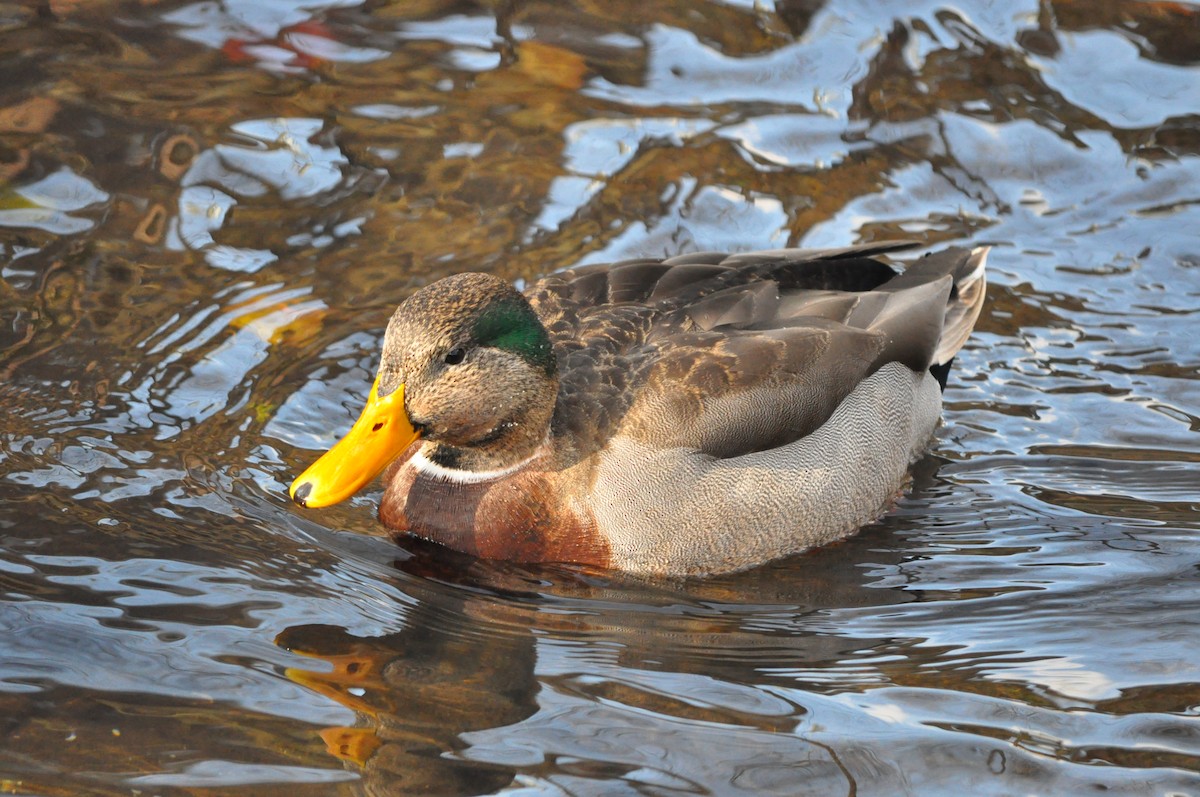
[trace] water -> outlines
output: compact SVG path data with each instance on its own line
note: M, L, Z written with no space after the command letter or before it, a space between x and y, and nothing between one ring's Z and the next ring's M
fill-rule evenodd
M531 4L68 0L0 5L0 794L687 794L935 795L1200 794L1200 335L1200 5L1168 2L858 3ZM993 246L989 303L951 378L943 427L898 511L843 544L710 581L650 583L576 569L495 564L378 536L375 489L342 507L305 513L283 494L296 470L347 429L370 383L383 326L396 302L430 279L469 268L524 281L574 263L701 249L843 244L894 237Z

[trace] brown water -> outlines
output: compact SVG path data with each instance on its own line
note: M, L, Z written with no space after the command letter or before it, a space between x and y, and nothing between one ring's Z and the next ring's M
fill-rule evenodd
M664 794L955 795L1200 795L1200 5L1086 0L919 2L455 2L53 0L0 7L0 793L49 795ZM436 276L471 268L525 281L568 264L701 249L845 244L892 237L993 246L989 304L950 381L944 426L899 510L845 543L720 580L649 584L572 570L492 564L378 537L374 490L341 508L304 513L284 498L294 472L348 427L370 383L384 322L399 299Z

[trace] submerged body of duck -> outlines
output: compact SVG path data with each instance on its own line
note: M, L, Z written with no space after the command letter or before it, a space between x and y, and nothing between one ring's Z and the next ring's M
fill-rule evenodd
M779 250L731 255L707 253L575 268L547 276L522 294L497 277L481 274L454 275L419 290L398 308L386 331L379 371L366 408L350 433L294 482L291 495L300 504L320 507L348 498L386 468L380 518L389 526L484 558L582 563L644 573L705 574L741 569L844 537L884 513L904 485L910 463L923 453L940 417L941 391L950 362L970 334L984 299L986 250L950 249L916 259L901 274L875 256L907 245L878 244L834 250Z

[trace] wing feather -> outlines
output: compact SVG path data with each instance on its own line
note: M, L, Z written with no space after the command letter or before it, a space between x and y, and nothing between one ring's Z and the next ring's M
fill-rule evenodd
M900 362L917 372L947 362L968 335L982 303L985 250L951 249L913 261L902 274L874 256L910 247L909 243L883 243L824 250L787 249L729 255L704 251L663 260L633 260L582 267L552 274L529 288L529 299L550 330L559 360L560 391L555 433L571 435L580 457L605 445L614 434L629 434L659 446L687 446L720 458L762 450L806 436L820 426L859 383L887 362Z

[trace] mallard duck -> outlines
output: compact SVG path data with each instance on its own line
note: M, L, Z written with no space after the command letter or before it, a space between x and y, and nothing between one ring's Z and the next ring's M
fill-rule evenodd
M301 505L318 508L346 499L386 470L380 518L385 525L480 557L528 562L572 562L649 574L695 575L735 571L843 538L884 513L903 489L910 463L924 452L940 417L941 393L951 361L968 337L984 302L986 249L952 248L917 259L899 273L877 256L911 245L884 243L837 249L785 249L738 254L704 253L578 267L551 274L521 293L502 278L480 273L459 273L423 287L399 305L386 330L378 373L361 416L347 435L293 482L290 496Z

